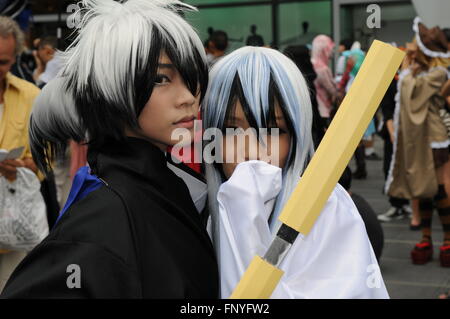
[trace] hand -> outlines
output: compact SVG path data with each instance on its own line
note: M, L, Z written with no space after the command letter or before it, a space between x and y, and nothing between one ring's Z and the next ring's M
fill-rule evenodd
M42 69L43 67L43 63L39 57L37 51L35 50L33 50L32 53L38 69Z
M33 80L37 82L41 74L44 73L45 69L45 66L43 62L40 58L36 50L33 50L33 54L36 65L36 68L33 73Z
M24 167L25 165L24 161L22 160L16 159L14 160L6 160L0 163L0 174L5 177L8 181L12 182L16 180L17 176L17 168L20 167Z

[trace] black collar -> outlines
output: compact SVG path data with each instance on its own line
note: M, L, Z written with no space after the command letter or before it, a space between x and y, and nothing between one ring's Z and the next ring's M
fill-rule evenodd
M184 181L168 168L165 153L148 141L141 139L128 137L123 143L107 143L100 151L88 150L88 160L92 173L101 179L108 187L121 194L122 199L127 202L127 206L139 208L142 202L137 202L133 192L138 188L145 190L150 197L166 207L180 220L198 233L203 239L204 244L214 255L214 250L201 218L194 204Z
M128 137L122 143L117 142L105 144L100 151L89 150L88 155L88 160L92 173L98 177L109 186L114 189L119 191L123 194L128 194L127 199L133 202L133 189L139 185L148 189L149 193L153 192L158 194L179 211L190 216L190 219L194 221L201 232L207 236L200 216L192 200L187 186L184 181L175 174L167 165L166 154L150 142L143 139Z
M94 150L89 150L88 156L88 160L92 173L101 178L108 174L112 171L119 170L124 173L134 176L140 179L145 179L154 183L160 180L162 175L169 172L165 155L162 151L150 142L143 139L131 137L127 137L123 142L119 142L115 141L106 143L102 149L98 151Z

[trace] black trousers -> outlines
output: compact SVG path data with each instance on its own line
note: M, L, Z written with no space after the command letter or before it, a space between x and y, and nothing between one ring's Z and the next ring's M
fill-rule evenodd
M383 166L383 170L385 175L385 179L386 179L388 175L393 153L393 145L389 138L385 138L384 141L384 151ZM405 205L409 205L409 200L390 196L389 201L392 207L400 208Z

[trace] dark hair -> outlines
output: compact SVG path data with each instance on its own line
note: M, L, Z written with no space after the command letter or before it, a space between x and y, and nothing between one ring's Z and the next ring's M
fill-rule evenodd
M352 173L349 167L347 166L345 169L338 182L345 190L349 191L351 187L352 181Z
M74 97L77 110L83 124L90 136L89 144L91 148L99 148L109 139L120 141L124 139L124 131L126 127L134 129L139 129L138 118L150 98L154 88L157 72L160 53L165 52L173 64L180 74L189 90L194 96L201 95L200 102L205 95L208 83L208 68L197 50L193 56L186 61L182 62L179 56L177 46L174 39L164 40L159 30L155 28L152 35L152 51L149 52L149 57L145 66L138 64L134 78L130 76L129 81L134 84L135 108L134 112L136 116L132 117L119 105L123 101L106 101L103 97L98 94L98 89L93 85L88 85L85 90L81 91L74 87ZM198 92L198 86L200 86L200 92Z
M353 43L353 41L349 39L344 39L340 41L340 45L344 46L346 50L350 50L351 47Z
M226 32L219 30L215 30L211 35L209 39L214 45L216 49L221 51L225 51L228 46L228 37Z
M292 45L294 46L289 46L285 49L283 53L294 61L294 62L303 74L307 77L313 74L315 79L316 75L311 61L310 51L307 46L303 45Z
M448 42L450 42L450 28L446 28L441 30L443 31Z
M38 49L44 48L45 46L49 46L54 49L57 49L58 47L58 41L56 37L50 36L46 36L40 39L38 46Z
M286 164L289 168L295 157L297 141L294 127L291 119L285 109L285 104L283 100L278 87L271 73L270 77L268 94L269 100L269 107L266 113L262 112L260 121L262 125L262 128L268 128L277 127L275 108L276 108L276 101L280 105L287 127L293 139L292 145L293 145L290 156ZM245 97L241 82L238 74L236 72L231 88L223 125L221 129L225 133L227 119L229 118L235 113L237 101L239 101L242 107L245 116L251 128L255 129L257 134L259 133L258 129L259 129L256 118L255 118Z
M39 169L46 173L51 171L50 162L59 154L63 153L68 139L83 143L86 139L89 146L89 152L101 150L108 143L121 143L126 141L125 128L139 129L138 117L150 98L156 81L158 65L161 54L166 53L171 62L180 74L190 92L202 100L206 92L208 81L208 69L201 41L187 22L179 16L178 11L172 11L156 2L124 2L103 1L96 3L86 2L90 7L90 12L74 44L62 54L64 65L62 74L46 85L34 105L30 121L30 145L33 156ZM108 17L110 6L131 11L135 19L114 21ZM138 36L129 37L126 30L120 28L121 24L134 24ZM165 14L163 19L153 19L155 10L160 10ZM115 28L100 28L105 22L105 18ZM129 50L117 54L117 50L125 45ZM114 13L120 15L121 9Z

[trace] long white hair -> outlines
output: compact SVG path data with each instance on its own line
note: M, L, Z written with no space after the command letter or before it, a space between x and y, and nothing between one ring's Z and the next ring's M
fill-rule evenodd
M277 199L270 223L272 233L276 232L279 226L278 215L291 194L314 152L311 129L312 125L312 108L307 84L299 69L288 57L273 49L258 47L244 47L229 54L216 63L210 72L209 84L203 105L203 120L205 129L212 128L224 129L228 108L233 107L229 102L236 100L232 91L233 83L238 77L248 110L255 121L257 128L264 128L266 124L275 119L267 119L272 115L270 101L274 98L268 95L274 94L273 86L277 87L275 91L287 123L290 123L291 134L292 138L287 163L282 172L283 180L281 191ZM218 211L217 196L218 189L224 181L217 164L205 164L205 169L209 192L209 203L212 220L213 241L217 244L218 219L216 215Z

